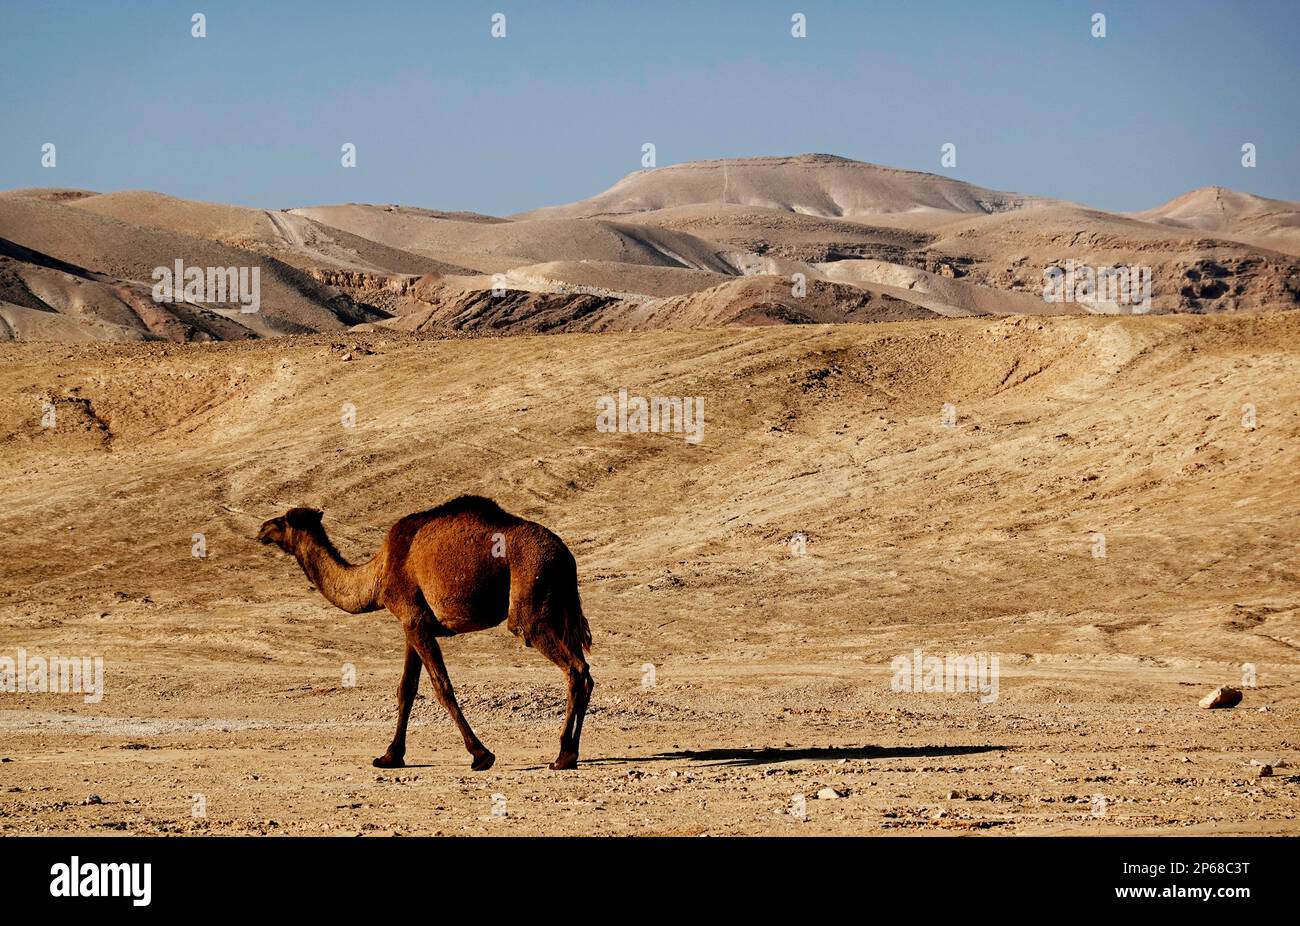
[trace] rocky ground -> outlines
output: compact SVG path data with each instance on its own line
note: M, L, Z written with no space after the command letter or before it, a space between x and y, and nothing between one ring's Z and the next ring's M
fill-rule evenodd
M0 833L443 834L1300 833L1300 597L1297 590L1300 317L1278 316L985 319L443 341L389 332L224 344L0 345L0 654L103 656L107 690L96 704L76 694L0 693ZM296 504L318 505L344 556L365 559L397 516L473 491L553 527L574 549L594 635L595 692L577 772L551 773L563 708L561 674L501 628L448 641L447 661L468 718L498 758L490 772L473 773L452 727L431 697L417 702L405 770L371 768L390 738L402 649L396 622L384 613L349 616L323 602L290 559L253 541L258 522ZM619 392L705 398L705 439L596 431L596 398ZM895 691L893 659L915 653L998 656L997 693ZM1221 711L1196 706L1210 689L1248 682L1241 705Z

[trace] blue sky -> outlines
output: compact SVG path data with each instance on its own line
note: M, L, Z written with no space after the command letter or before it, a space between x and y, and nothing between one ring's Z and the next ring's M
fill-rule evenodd
M389 202L503 214L591 196L640 166L641 144L655 142L659 166L696 159L819 152L948 175L995 188L1060 197L1120 211L1147 208L1194 187L1213 184L1300 201L1300 2L1120 2L1057 0L1030 2L632 2L309 2L237 0L47 2L0 0L0 188L43 186L154 190L180 196L270 208L333 202ZM357 144L358 167L339 166L342 143ZM57 144L57 168L40 167L41 144ZM940 167L940 145L957 144L957 167ZM790 17L806 13L808 37L791 38ZM207 15L207 38L190 37L190 16ZM1094 11L1107 15L1107 38L1089 35ZM1242 143L1257 145L1258 166L1241 167ZM490 37L490 17L506 14L507 37Z

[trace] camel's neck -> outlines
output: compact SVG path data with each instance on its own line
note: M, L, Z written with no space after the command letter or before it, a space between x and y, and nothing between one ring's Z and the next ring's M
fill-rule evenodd
M322 530L318 537L310 536L300 544L295 556L309 579L331 603L343 610L353 614L376 610L380 607L378 599L381 556L377 556L365 564L353 566L344 560Z

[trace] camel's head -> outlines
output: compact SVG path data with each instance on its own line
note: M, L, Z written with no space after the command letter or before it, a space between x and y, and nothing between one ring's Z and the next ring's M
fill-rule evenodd
M258 539L262 544L275 544L287 552L293 552L299 539L320 529L323 512L316 508L297 507L291 509L283 515L264 522L259 530Z

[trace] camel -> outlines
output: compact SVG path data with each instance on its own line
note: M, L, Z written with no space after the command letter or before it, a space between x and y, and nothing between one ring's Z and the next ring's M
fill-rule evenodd
M430 510L405 516L391 527L378 553L367 564L351 565L342 558L324 531L320 509L297 507L262 524L257 538L264 544L274 544L294 556L309 579L327 600L348 613L359 614L386 608L400 621L406 640L405 663L397 694L398 714L396 732L386 752L372 761L377 768L404 767L407 721L418 689L421 665L428 671L436 695L462 735L474 771L489 770L496 758L475 735L459 708L437 638L492 628L505 621L510 632L554 662L567 675L568 699L558 758L548 767L559 770L577 768L582 723L594 686L583 652L591 649L591 632L580 603L575 559L563 541L544 526L507 513L490 499L463 495Z

